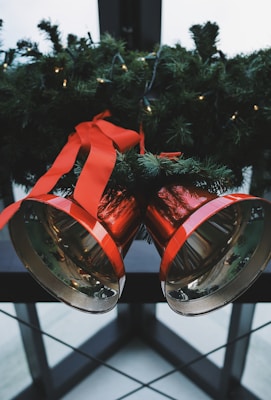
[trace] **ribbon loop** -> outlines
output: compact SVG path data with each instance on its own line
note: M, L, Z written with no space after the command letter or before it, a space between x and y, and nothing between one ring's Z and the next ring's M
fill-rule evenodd
M76 127L76 131L80 138L82 144L86 147L90 146L90 152L76 184L73 197L77 202L93 216L97 218L98 206L106 186L111 175L116 161L116 147L122 152L136 145L139 141L139 136L137 132L122 128L102 119L95 119L91 122L85 122L80 124Z
M120 127L102 119L110 115L109 111L107 110L95 116L92 121L80 123L75 127L75 132L69 135L67 143L62 149L52 165L48 170L36 183L31 191L25 198L14 203L5 208L0 215L0 228L1 230L4 226L20 207L21 203L24 199L38 196L49 193L55 186L61 177L70 171L73 167L80 149L86 149L90 152L75 186L73 198L93 216L97 217L98 206L106 186L111 175L116 161L116 148L122 152L136 145L140 139L137 132Z

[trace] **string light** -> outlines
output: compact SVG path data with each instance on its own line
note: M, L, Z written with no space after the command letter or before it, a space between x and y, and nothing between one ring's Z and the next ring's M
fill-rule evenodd
M146 111L148 114L152 114L152 110L151 106L147 106Z
M110 80L112 81L113 79L113 75L114 67L116 63L116 62L120 63L121 70L122 70L127 73L128 69L125 63L125 62L120 53L116 53L113 58L112 61L110 76Z
M105 83L105 79L101 78L97 78L97 82L101 84Z
M94 43L94 41L93 40L90 32L87 32L89 40L91 47Z
M112 82L112 81L108 79L99 77L96 79L99 84L113 83Z
M152 52L148 54L145 58L145 60L151 60L156 59L157 55L157 53L156 52Z
M145 112L149 114L152 114L152 110L149 100L148 101L147 97L144 96L143 99L143 104Z
M55 73L59 73L62 69L63 71L63 68L56 66L55 68L54 66L54 71Z
M148 93L152 86L156 75L156 70L161 50L159 49L158 53L154 52L149 53L147 56L143 56L137 57L137 61L141 62L145 62L151 59L156 59L156 63L153 69L153 78L145 90L145 94L142 100L142 104L145 112L152 115L152 109L151 105L149 101L145 96ZM113 68L117 61L121 64L119 68L125 72L129 71L120 53L117 53L113 58L111 68L111 78L113 74ZM98 77L97 80L98 83L103 84L107 82L111 82L113 81L103 78ZM230 117L231 122L237 119L239 113L236 110ZM202 101L206 100L206 94L201 94L197 96L197 100ZM259 106L254 103L253 108L254 112L259 110ZM209 93L208 91L207 97Z
M3 65L3 69L5 72L8 67L8 63L4 62Z
M122 70L126 72L128 71L128 69L126 65L127 64L122 64L121 67Z
M67 79L64 79L63 82L62 86L65 88L67 87Z
M233 121L236 120L238 113L238 111L235 111L233 115L232 115L230 119Z

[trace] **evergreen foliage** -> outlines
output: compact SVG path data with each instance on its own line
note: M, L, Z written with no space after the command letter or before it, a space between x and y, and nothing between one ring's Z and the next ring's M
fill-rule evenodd
M0 189L7 178L27 187L32 186L51 164L78 123L89 120L105 109L110 109L112 116L109 121L121 126L139 131L141 124L144 128L146 153L141 155L136 148L124 154L119 154L110 182L112 186L125 185L133 190L139 185L156 185L177 179L181 182L190 182L215 192L241 185L243 178L242 172L245 167L252 166L254 175L252 190L253 194L260 195L271 186L271 113L270 94L271 49L263 49L248 55L242 54L229 58L216 47L220 28L214 23L208 22L202 25L195 25L189 28L195 44L195 50L188 50L179 44L172 47L157 45L150 54L127 50L124 42L115 39L107 34L102 36L99 43L94 43L89 33L82 39L70 33L62 44L59 27L44 19L37 26L52 44L52 50L47 54L40 53L38 44L28 39L19 39L16 49L2 50L2 67L0 71ZM71 189L85 160L78 159L75 169L59 183L63 190ZM181 156L171 158L160 156L160 152L182 152Z

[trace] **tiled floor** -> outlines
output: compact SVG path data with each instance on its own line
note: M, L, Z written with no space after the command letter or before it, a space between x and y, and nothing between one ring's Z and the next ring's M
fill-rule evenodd
M87 399L104 400L118 400L122 399L135 400L191 399L196 400L204 400L211 399L192 382L179 372L169 373L174 370L169 363L139 339L135 338L122 348L107 361L108 365L113 366L114 370L102 365L60 400L83 400ZM115 318L116 310L99 316L85 314L59 303L46 303L37 305L43 331L75 347L84 341L106 323ZM170 310L165 303L157 306L157 317L167 324L170 328L204 353L225 344L231 305L202 317L192 318L179 316ZM17 322L0 312L0 349L1 353L0 364L0 400L12 400L17 393L30 383L30 378L22 348ZM243 383L262 400L270 400L271 384L271 324L252 335L243 379ZM51 338L44 337L49 363L52 367L69 353L69 347L59 343ZM271 320L271 304L257 304L253 328ZM220 367L223 361L224 351L217 351L209 358ZM0 308L14 314L14 309L12 304L0 304ZM157 379L168 373L165 378ZM151 381L156 381L148 386Z
M114 400L123 398L130 400L160 400L168 398L178 399L207 400L209 397L183 375L176 372L147 386L150 381L155 380L172 369L171 365L159 355L139 340L135 339L125 346L108 360L108 364L119 370L119 373L103 366L99 368L66 395L61 400L101 399ZM182 317L172 312L166 304L158 304L157 309L157 317L179 335L204 354L226 343L227 339L227 330L230 317L231 305L202 317ZM116 317L116 309L106 314L98 315L91 315L79 312L61 303L45 303L37 305L42 329L54 337L59 338L72 346L77 347L108 322ZM27 366L17 322L0 311L0 400L12 400L17 393L30 384L31 379ZM271 324L252 335L242 382L246 387L257 395L260 400L270 400L271 386ZM44 340L47 351L48 362L51 367L69 354L71 348L45 336ZM271 320L271 303L257 305L253 325L253 329ZM220 367L223 365L224 349L211 354L210 359ZM13 305L8 303L1 303L0 308L15 315ZM8 238L8 232L6 228L0 233L0 240ZM122 371L133 377L122 376Z
M87 378L61 400L83 399L88 395L92 394L95 400L104 399L114 400L118 399L137 400L153 399L157 400L169 398L180 400L185 399L206 400L211 398L202 391L182 374L176 372L154 383L151 388L157 389L165 395L154 391L149 388L145 388L128 379L101 367ZM202 319L195 318L181 319L167 310L167 305L158 305L157 316L179 335L181 327L182 336L202 352L207 352L226 343L227 329L231 309L231 305ZM270 400L271 382L271 366L269 361L271 356L271 324L258 331L251 336L250 347L248 354L246 366L243 377L243 384L262 400ZM107 362L112 365L145 383L149 382L172 370L172 366L151 349L138 340L134 340L126 346ZM255 328L270 320L271 304L259 304L256 309L253 326ZM210 358L215 364L222 366L224 351L217 351ZM137 389L141 389L133 393Z
M160 400L169 398L179 400L185 399L206 400L210 398L192 382L179 372L175 372L162 379L157 379L172 370L172 366L168 362L138 339L134 339L106 362L120 372L102 366L95 371L60 400L102 399L113 400L127 399L132 400ZM181 336L202 353L206 353L226 343L227 339L227 330L230 317L231 305L205 316L193 318L179 316L171 311L166 304L158 304L157 309L157 317L177 334ZM108 313L97 316L79 312L63 304L57 303L37 304L42 329L51 335L64 341L72 346L77 347L108 322L116 317L116 309ZM13 319L0 313L0 400L12 400L16 394L31 382L23 349L17 322ZM270 400L271 384L271 324L251 336L250 346L243 378L243 383L262 400ZM70 353L69 347L60 344L56 341L45 336L44 340L47 352L49 366L53 366ZM258 304L256 310L253 326L254 328L271 320L271 304ZM223 365L224 349L211 354L210 359L220 367ZM14 314L13 304L0 304L0 309L5 309ZM9 236L6 228L1 233L0 239L5 239ZM148 386L149 382L156 381ZM125 372L125 377L121 372Z
M97 400L101 400L105 399L110 400L124 398L128 400L161 400L170 398L179 399L188 399L207 400L211 398L203 392L183 375L177 372L170 375L163 379L158 381L146 388L141 386L159 377L173 369L171 365L140 341L135 339L110 359L107 362L142 382L142 384L140 384L109 370L104 367L98 369L61 400L69 400L91 398Z

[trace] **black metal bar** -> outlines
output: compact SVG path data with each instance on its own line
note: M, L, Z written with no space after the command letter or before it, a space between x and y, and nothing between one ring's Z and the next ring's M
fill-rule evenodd
M42 388L33 383L33 384L20 393L15 400L50 400L59 399L78 384L92 372L102 364L98 360L105 361L117 351L135 335L131 325L127 322L127 317L130 321L130 317L126 312L126 307L119 306L118 317L114 320L107 324L74 351L66 357L50 370L50 380L48 384L50 388L50 392L43 387L45 383L48 379L47 364L43 367L44 361L44 348L35 345L37 333L22 324L26 344L25 348L29 365L35 380L37 374L43 382ZM18 310L21 318L29 322L37 324L38 322L25 315L25 305L17 305ZM32 339L28 335L32 334ZM33 361L33 351L35 358Z
M212 363L212 362L205 358L189 367L183 367L187 364L201 356L202 354L177 335L161 322L156 319L155 316L150 316L148 322L144 324L143 329L142 336L148 344L151 347L175 367L179 367L179 371L186 376L204 391L214 398L216 398L219 389L220 369Z
M255 304L233 304L229 329L227 342L229 343L226 352L224 362L224 367L221 375L220 388L221 398L226 400L229 398L231 390L237 391L238 386L241 386L241 380L245 365L250 339L250 335L246 336L240 340L235 341L235 339L244 335L248 334L251 330L255 309Z
M116 38L121 38L121 22L120 17L121 19L120 8L120 0L98 0L99 23L100 27L100 34L109 33Z
M162 0L142 0L138 2L139 6L139 12L138 19L140 24L139 35L139 39L136 47L140 50L149 51L153 51L154 46L160 43L161 39L161 16ZM133 0L136 2L137 4L137 0Z
M245 356L245 348L248 344L241 348L237 344L234 350L227 350L224 370L218 367L180 337L173 332L156 318L155 308L156 304L135 304L118 304L118 317L103 328L78 348L78 351L74 351L57 365L51 369L54 390L49 397L44 393L38 392L37 387L33 385L17 396L15 400L29 400L38 398L48 400L60 398L94 370L99 364L95 359L105 360L117 351L134 336L138 337L149 345L176 368L176 373L180 372L216 400L259 400L257 397L235 380L229 379L227 389L227 398L221 391L221 384L227 375L239 379L242 374ZM249 325L248 320L252 318L252 307L245 307L240 309L240 305L236 305L231 321L231 330L229 334L229 340L233 340L238 335L245 331ZM244 318L246 312L250 313L250 318ZM80 353L88 354L92 357L86 357ZM240 352L242 360L239 360Z
M137 310L133 310L133 314L137 323L140 328L140 337L144 340L156 351L163 357L176 367L176 373L180 372L186 376L199 387L213 398L219 400L225 399L221 393L221 377L224 373L224 370L219 368L215 364L205 357L197 350L173 332L159 320L157 320L155 313L155 305L143 305L141 304L136 306ZM236 382L230 382L227 400L259 400L256 396L240 384L236 385ZM239 376L242 371L241 367L242 363L238 360L237 365L233 367L235 377ZM236 348L235 357L233 361L237 359L240 354L239 349L237 344ZM233 327L237 317L235 314L232 320ZM229 339L232 339L233 331L232 333ZM236 313L239 306L237 306Z
M152 51L154 46L155 45L160 43L161 30L161 0L150 0L146 1L142 0L98 0L100 28L100 33L102 34L106 32L111 34L115 38L124 40L128 49L147 51Z
M19 326L30 372L33 380L33 385L35 388L35 392L38 392L40 398L48 398L53 399L53 389L51 375L47 360L46 353L41 333L40 332L40 327L38 315L35 304L26 304L18 303L14 305L18 318L33 326L37 327L38 329L33 329L25 324L19 322Z
M12 399L13 400L47 400L47 398L45 395L41 395L40 391L38 391L36 387L32 384L26 388ZM54 400L54 397L51 397L52 400Z
M5 178L7 179L3 179L2 182L0 186L0 199L2 200L4 207L5 207L14 202L14 198L12 185L12 181L9 176Z
M126 279L125 287L119 302L122 303L154 303L165 302L159 279L159 270L160 258L154 246L150 245L143 241L134 241L125 259ZM0 275L1 281L0 302L26 303L41 302L51 302L57 301L34 280L17 256L10 241L0 241ZM271 302L271 263L253 285L241 296L237 299L235 303L246 303Z
M62 396L79 383L98 367L101 365L97 360L105 361L127 343L134 334L130 325L127 323L126 316L121 308L117 318L111 322L107 324L80 346L78 348L78 352L74 351L56 366L52 370L52 376L54 380L54 384L58 398ZM81 352L90 355L90 358L85 357Z

